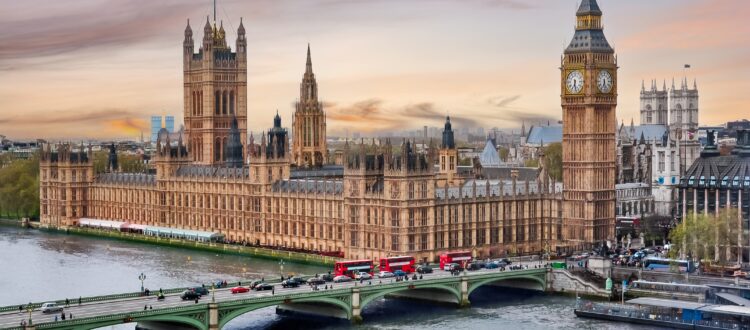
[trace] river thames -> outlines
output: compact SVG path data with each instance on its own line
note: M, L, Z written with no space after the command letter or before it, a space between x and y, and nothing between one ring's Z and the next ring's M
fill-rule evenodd
M216 281L252 278L274 278L280 275L279 261L211 253L127 242L29 230L0 225L0 301L0 306L86 296L138 291L141 285L138 275L142 273L146 274L145 287L154 290ZM254 311L233 320L226 326L226 330L255 329L446 329L454 328L481 329L655 329L648 327L576 318L572 313L575 298L537 292L509 290L495 287L479 288L470 296L471 308L460 309L453 306L399 299L384 299L371 303L363 311L364 324L353 326L347 321L332 321L328 319L295 318L277 315L274 307ZM327 272L326 267L286 263L282 272L304 275ZM133 329L135 324L128 324L105 329Z

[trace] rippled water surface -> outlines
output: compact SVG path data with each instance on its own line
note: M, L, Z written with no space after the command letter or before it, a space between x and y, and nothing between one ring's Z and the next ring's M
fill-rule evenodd
M151 289L185 286L209 281L279 276L279 263L273 260L217 254L112 240L68 235L0 226L0 306L52 299L138 291L141 285L138 276L142 271L146 276L145 286ZM471 308L458 309L454 306L399 299L383 299L372 302L363 311L364 324L353 326L347 321L324 319L296 318L277 315L273 307L257 310L236 318L225 327L230 330L249 329L463 329L652 329L646 327L576 318L572 312L574 298L526 291L520 291L484 286L470 295ZM312 274L328 271L324 267L286 263L283 273ZM122 329L133 329L133 324L113 328Z

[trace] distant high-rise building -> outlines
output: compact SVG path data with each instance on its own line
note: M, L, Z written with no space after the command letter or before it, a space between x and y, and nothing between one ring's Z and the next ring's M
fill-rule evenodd
M165 116L165 127L169 133L173 133L175 132L174 125L174 116Z
M159 130L162 128L162 117L160 116L151 116L151 137L150 141L152 142L156 142L158 135Z

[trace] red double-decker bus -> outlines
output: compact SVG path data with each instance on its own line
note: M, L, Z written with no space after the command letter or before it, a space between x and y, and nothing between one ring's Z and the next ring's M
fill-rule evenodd
M459 264L463 267L472 260L472 255L470 251L460 251L458 252L451 252L443 253L440 257L440 270L444 270L446 264L455 263Z
M393 272L397 270L400 270L406 273L411 273L415 271L415 258L412 256L398 256L394 257L380 258L379 270L384 271Z
M354 278L355 273L364 272L370 273L372 276L373 268L373 260L350 260L348 261L338 261L335 263L334 270L335 276L344 275Z

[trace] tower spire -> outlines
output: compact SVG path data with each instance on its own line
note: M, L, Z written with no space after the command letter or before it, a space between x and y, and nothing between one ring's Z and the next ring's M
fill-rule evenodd
M307 51L306 66L306 73L312 73L312 66L311 57L310 44L308 43Z
M216 18L216 0L214 0L213 3L213 20L215 26Z

